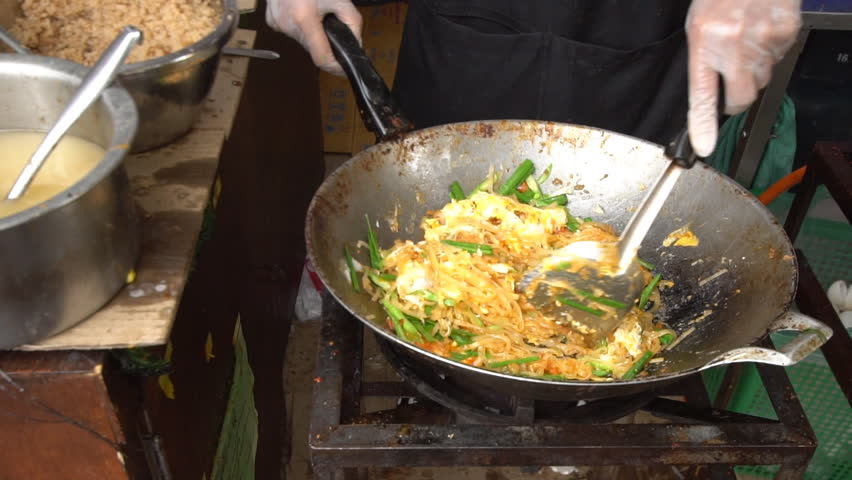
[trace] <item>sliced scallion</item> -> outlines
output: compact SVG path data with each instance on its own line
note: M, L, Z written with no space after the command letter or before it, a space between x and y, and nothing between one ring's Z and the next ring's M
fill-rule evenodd
M605 312L602 310L587 306L575 301L562 297L556 297L557 301L561 303L593 315L598 316L602 316Z
M653 290L659 282L661 278L661 274L656 274L642 292L639 301L638 307L642 310L648 301Z
M540 356L531 356L522 358L505 360L496 362L489 363L487 366L490 368L502 368L514 364L521 364L535 362L540 360Z
M643 370L648 361L652 358L654 354L650 351L646 351L631 367L624 375L622 375L621 379L626 380L632 379Z
M344 246L344 255L351 282L353 289L356 293L361 291L360 282L355 269L354 265L354 261L351 254L348 249L348 247Z
M528 159L525 159L502 185L498 188L497 193L506 196L510 194L525 180L530 176L534 169L534 165L532 161Z
M493 255L493 247L489 245L479 244L475 243L450 240L445 239L441 242L447 245L462 249L471 253L476 253L480 252L485 255Z

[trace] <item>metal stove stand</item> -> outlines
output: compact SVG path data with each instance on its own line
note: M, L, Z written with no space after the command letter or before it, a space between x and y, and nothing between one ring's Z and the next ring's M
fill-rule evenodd
M315 478L322 480L359 478L367 467L549 466L554 465L599 466L692 465L692 478L734 479L733 464L781 464L776 479L801 478L816 447L816 439L783 368L758 365L758 369L779 421L739 414L712 407L700 376L696 375L666 389L640 409L671 422L646 424L519 421L516 425L458 422L452 413L421 396L416 404L403 404L394 409L366 414L361 414L361 400L366 397L419 397L413 387L407 382L362 382L363 326L330 297L325 295L317 362L309 443ZM672 400L671 396L684 397L686 401Z

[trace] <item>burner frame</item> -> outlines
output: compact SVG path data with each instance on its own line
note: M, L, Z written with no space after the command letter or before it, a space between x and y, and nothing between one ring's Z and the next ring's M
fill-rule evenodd
M362 377L364 327L329 295L325 293L312 400L309 445L315 478L319 480L333 480L339 472L349 479L360 468L372 467L535 466L560 465L592 466L681 465L706 466L710 468L694 468L696 478L735 479L732 465L780 465L776 479L802 478L816 447L816 438L783 367L756 365L779 420L775 421L713 408L698 374L663 389L663 394L684 396L686 403L659 396L641 409L673 423L622 424L616 423L519 424L513 425L411 421L410 412L429 410L430 402L364 415L360 414L361 397L418 397L417 393L406 382L363 382Z

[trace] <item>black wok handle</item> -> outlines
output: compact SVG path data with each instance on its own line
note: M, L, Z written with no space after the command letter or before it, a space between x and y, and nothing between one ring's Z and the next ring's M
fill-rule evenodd
M698 158L692 148L688 133L688 122L684 127L665 148L664 154L679 166L687 169L693 167ZM717 103L717 109L718 119L722 118L724 114L725 104L725 99L723 86L720 81L718 92Z
M404 116L400 108L393 98L387 86L372 64L350 29L332 13L323 19L323 25L334 55L346 74L354 91L361 116L367 128L376 134L378 142L391 139L414 128L413 124Z

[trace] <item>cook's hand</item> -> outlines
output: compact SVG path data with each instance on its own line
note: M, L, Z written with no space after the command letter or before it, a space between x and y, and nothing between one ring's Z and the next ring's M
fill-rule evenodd
M690 140L697 155L705 157L714 150L718 132L717 106L718 74L724 79L726 114L735 114L744 111L756 98L758 93L769 81L773 65L778 62L793 44L801 25L800 10L801 0L694 0L687 15L686 26L688 41L689 111L688 117Z
M320 69L336 75L343 75L343 71L333 55L321 22L326 14L333 13L345 24L351 29L360 43L362 20L360 14L354 5L348 0L268 0L266 14L266 23L275 30L283 33L299 42L310 54L314 62Z

